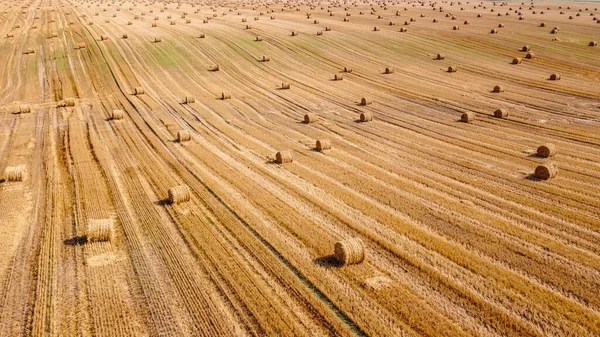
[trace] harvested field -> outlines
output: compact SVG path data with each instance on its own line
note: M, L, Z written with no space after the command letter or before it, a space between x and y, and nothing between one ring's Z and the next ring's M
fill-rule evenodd
M0 1L0 243L0 336L17 336L372 336L525 337L600 336L600 53L597 3L445 2L294 2L290 1L170 2L56 0Z

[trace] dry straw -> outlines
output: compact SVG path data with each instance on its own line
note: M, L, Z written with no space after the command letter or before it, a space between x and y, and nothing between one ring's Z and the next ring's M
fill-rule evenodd
M547 164L543 164L536 167L534 174L538 179L547 180L554 177L558 174L558 167L553 163L545 163Z
M534 59L536 56L534 52L531 51L527 53L526 56L527 59Z
M292 151L290 150L283 150L285 151L280 151L276 153L276 163L282 164L289 163L293 162L293 158Z
M452 73L457 72L457 66L452 66L452 65L448 67L447 72Z
M473 112L466 112L461 115L461 121L467 123L471 123L475 120L476 116Z
M373 120L373 117L372 112L362 112L360 115L360 121L363 122L368 122Z
M363 97L362 99L361 97L360 105L367 106L365 105L369 105L373 103L373 100L372 99L368 99Z
M561 75L559 74L551 74L550 76L550 80L559 80L561 79Z
M114 223L112 219L90 219L88 222L87 234L87 238L88 242L109 242L113 241L115 236Z
M494 116L497 118L505 118L509 116L509 114L507 110L503 109L498 109L494 111Z
M189 188L185 185L180 185L170 188L168 191L168 198L170 203L173 204L177 204L189 201L190 199L190 192Z
M124 111L119 109L114 109L116 110L112 110L110 114L110 119L114 120L118 120L123 119L124 115Z
M436 59L437 60L443 60L445 59L445 55L441 54L437 54Z
M522 63L523 59L521 58L515 58L512 60L512 64L513 64L517 65Z
M385 74L391 74L395 72L394 68L390 67L386 67L385 70Z
M317 115L312 113L309 113L304 115L304 123L307 124L313 123L316 122L317 118Z
M552 156L556 155L557 150L555 145L551 143L547 143L538 147L537 152L537 156L544 158L552 157Z
M322 139L316 141L316 150L320 152L322 152L326 150L330 150L331 148L331 143L330 139Z
M8 182L20 182L24 181L26 169L25 171L25 165L20 165L18 166L10 166L6 167L4 175L4 179Z
M502 86L498 85L496 85L493 90L494 93L498 93L506 91L505 90Z
M334 253L336 257L340 264L345 265L357 264L363 262L366 256L365 251L364 245L361 239L357 238L352 238L346 240L335 242Z
M177 132L177 139L179 143L189 141L191 140L191 135L189 131L187 130L181 130Z
M344 76L341 74L334 74L334 80L336 81L340 81L344 79Z

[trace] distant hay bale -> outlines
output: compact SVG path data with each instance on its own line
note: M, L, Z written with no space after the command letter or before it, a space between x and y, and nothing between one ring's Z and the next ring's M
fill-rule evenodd
M181 142L185 142L191 140L191 135L189 131L187 130L181 130L177 132L177 141L181 143Z
M546 25L543 21L542 23L540 23L539 27L546 27Z
M453 30L459 30L460 28L460 27L455 25L454 27L453 25Z
M76 103L75 100L76 99L70 98L64 100L64 103L66 107L74 107Z
M186 24L190 24L191 22L191 20L190 19L186 19Z
M112 219L91 219L88 221L87 234L87 238L88 242L110 242L114 239L115 233L114 228L114 224Z
M532 51L531 51L527 53L526 56L527 59L534 59L536 56L534 52Z
M201 33L199 36L199 38L205 38L206 34L205 36L205 33Z
M298 32L294 31L292 31L291 34L291 36L298 36Z
M498 28L503 28L506 26L502 23L500 23L499 25L498 23Z
M100 39L101 41L105 41L109 39L110 38L106 35L101 35Z
M376 25L373 29L373 31L380 31L380 27L379 29Z
M512 60L512 64L521 64L522 62L522 58L515 58Z
M316 141L316 150L320 152L322 152L326 150L330 150L331 148L331 143L330 139L322 139Z
M452 65L448 67L447 72L452 73L457 72L457 66L452 66Z
M394 68L390 67L386 67L385 70L385 74L391 74L395 72Z
M171 25L176 25L176 22L175 21L171 21L170 24Z
M134 95L143 95L145 92L143 88L141 87L137 87L135 88L134 89Z
M220 70L220 66L217 64L218 65L214 65L209 67L209 71L216 72Z
M537 156L544 158L552 157L557 154L555 153L557 152L556 147L553 143L547 143L542 145L537 148Z
M525 18L523 16L519 16L519 20L524 20Z
M157 24L156 23L152 23L151 26L152 27L157 27Z
M276 153L276 159L275 161L280 164L290 163L293 162L293 158L292 151L290 150L283 150L285 151L280 151Z
M439 21L437 19L433 19L432 21L433 23L437 23Z
M589 42L588 46L593 47L597 46L599 44L595 41L590 41L592 42Z
M231 95L229 94L225 94L223 91L221 95L221 100L224 100L231 99Z
M14 34L12 33L7 33L6 37L9 38L13 38L14 36Z
M473 112L466 112L461 115L461 121L467 123L471 123L475 120L476 116Z
M410 25L410 22L409 21L405 21L404 24L406 26Z
M437 54L436 59L437 60L443 60L445 59L445 55L443 54Z
M129 38L128 37L128 35L129 34L126 33L122 34L122 38L125 39Z
M389 22L389 26L393 26L397 24L394 22Z
M557 175L559 171L557 166L553 163L548 163L537 166L534 173L534 176L539 179L546 180L553 178Z
M468 25L471 23L467 20L465 20L464 23L464 25Z
M263 40L261 36L257 36L254 38L256 39L254 40L258 42Z
M19 105L19 111L21 114L25 113L29 113L31 112L31 108L30 105L26 104L23 104Z
M504 87L500 86L501 85L497 85L493 88L493 92L496 93L504 92L505 91Z
M189 201L191 197L189 188L185 185L180 185L170 188L168 191L168 199L171 204L177 204Z
M340 81L344 79L344 76L341 74L334 74L334 81Z
M509 116L509 114L507 110L503 109L498 109L494 111L494 116L497 118L505 118Z
M490 33L493 34L497 34L498 33L498 29L491 29Z
M307 124L313 123L316 122L317 118L317 115L312 113L309 113L304 115L304 123Z
M327 26L325 27L325 31L331 31L331 27Z
M317 31L316 34L318 36L322 36L323 34L323 32L321 31Z
M559 74L551 74L550 76L550 80L559 80L561 79L561 75Z
M79 43L78 45L78 49L84 49L86 48L86 44L84 43Z
M112 110L110 114L110 119L113 120L118 120L123 119L124 115L124 111L119 109L114 109L116 110Z
M525 52L529 52L531 50L530 46L526 45L527 46L523 46L521 49L521 51Z
M187 104L195 103L195 97L191 96L186 96L184 99L184 103Z
M26 54L34 54L35 52L36 51L32 48L27 48L25 52L23 53Z
M282 83L281 88L282 89L290 89L291 85L290 83L284 83L286 82Z
M133 22L132 21L128 21L127 25L133 25Z
M555 28L551 30L551 34L558 34L559 30Z
M373 120L373 117L372 112L362 112L360 115L360 121L363 122L368 122Z
M10 166L6 167L4 175L4 178L6 182L21 182L24 180L26 171L25 166L26 165L20 165L18 166Z
M269 62L270 60L270 56L266 55L263 55L262 59L260 60L263 62Z
M353 68L345 67L343 69L344 74L345 73L352 73L353 70L351 69Z
M154 43L158 43L161 42L161 38L159 37L154 37L153 41Z
M336 242L334 248L334 254L341 265L346 265L357 264L363 262L366 256L365 251L364 245L361 239L357 238L354 238Z

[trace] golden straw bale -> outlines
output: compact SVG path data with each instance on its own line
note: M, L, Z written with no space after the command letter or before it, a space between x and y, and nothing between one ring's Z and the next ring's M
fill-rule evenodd
M368 122L373 120L373 117L372 112L362 112L360 115L360 121L363 122Z
M20 182L24 180L25 178L26 168L25 170L25 165L20 165L18 166L10 166L6 167L5 171L4 176L5 181L10 182Z
M112 242L115 236L114 223L112 219L90 219L88 222L87 234L87 238L88 242Z
M557 151L555 145L551 143L540 145L537 150L537 155L540 157L546 158L551 157L555 155Z
M322 139L316 141L316 150L321 152L326 150L330 150L331 148L331 143L330 139Z
M366 257L364 245L361 239L357 238L354 238L336 242L334 249L334 253L338 261L343 265L347 265L356 264L360 263L364 261Z
M190 199L190 192L189 188L185 185L180 185L170 188L168 191L168 198L170 203L173 204L177 204L189 201Z
M553 163L545 163L547 164L543 164L536 167L534 174L538 179L547 180L554 177L558 174L558 167Z
M191 140L191 135L189 131L187 130L181 130L177 132L177 139L179 143Z
M494 116L497 118L505 118L509 116L509 114L507 110L505 109L498 109L494 111Z
M317 118L317 115L312 113L309 113L304 115L304 123L307 124L313 123L316 122Z
M280 151L276 153L276 163L282 164L286 163L290 163L293 162L293 155L291 150L283 150L285 151Z
M467 123L471 123L475 120L476 116L473 112L466 112L461 115L461 121Z

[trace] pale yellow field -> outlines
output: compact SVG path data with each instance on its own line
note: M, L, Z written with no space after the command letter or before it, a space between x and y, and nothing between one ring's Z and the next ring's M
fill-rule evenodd
M306 2L281 1L172 3L35 0L21 2L0 0L0 336L513 336L600 336L600 49L589 42L600 42L600 3L528 3ZM367 259L359 264L341 266L333 254L336 241L361 238ZM168 190L183 184L190 190L189 200L171 204ZM546 181L532 174L540 164L556 165L559 174ZM550 143L556 147L556 155L547 159L536 156L538 146ZM276 164L276 152L289 149L294 162ZM329 151L315 151L316 140L331 142ZM472 113L472 123L461 123L462 113ZM509 116L494 118L495 110L504 109ZM362 114L372 115L373 121L361 122ZM525 45L536 57L526 58ZM302 123L307 113L316 120ZM362 97L373 104L360 105Z

